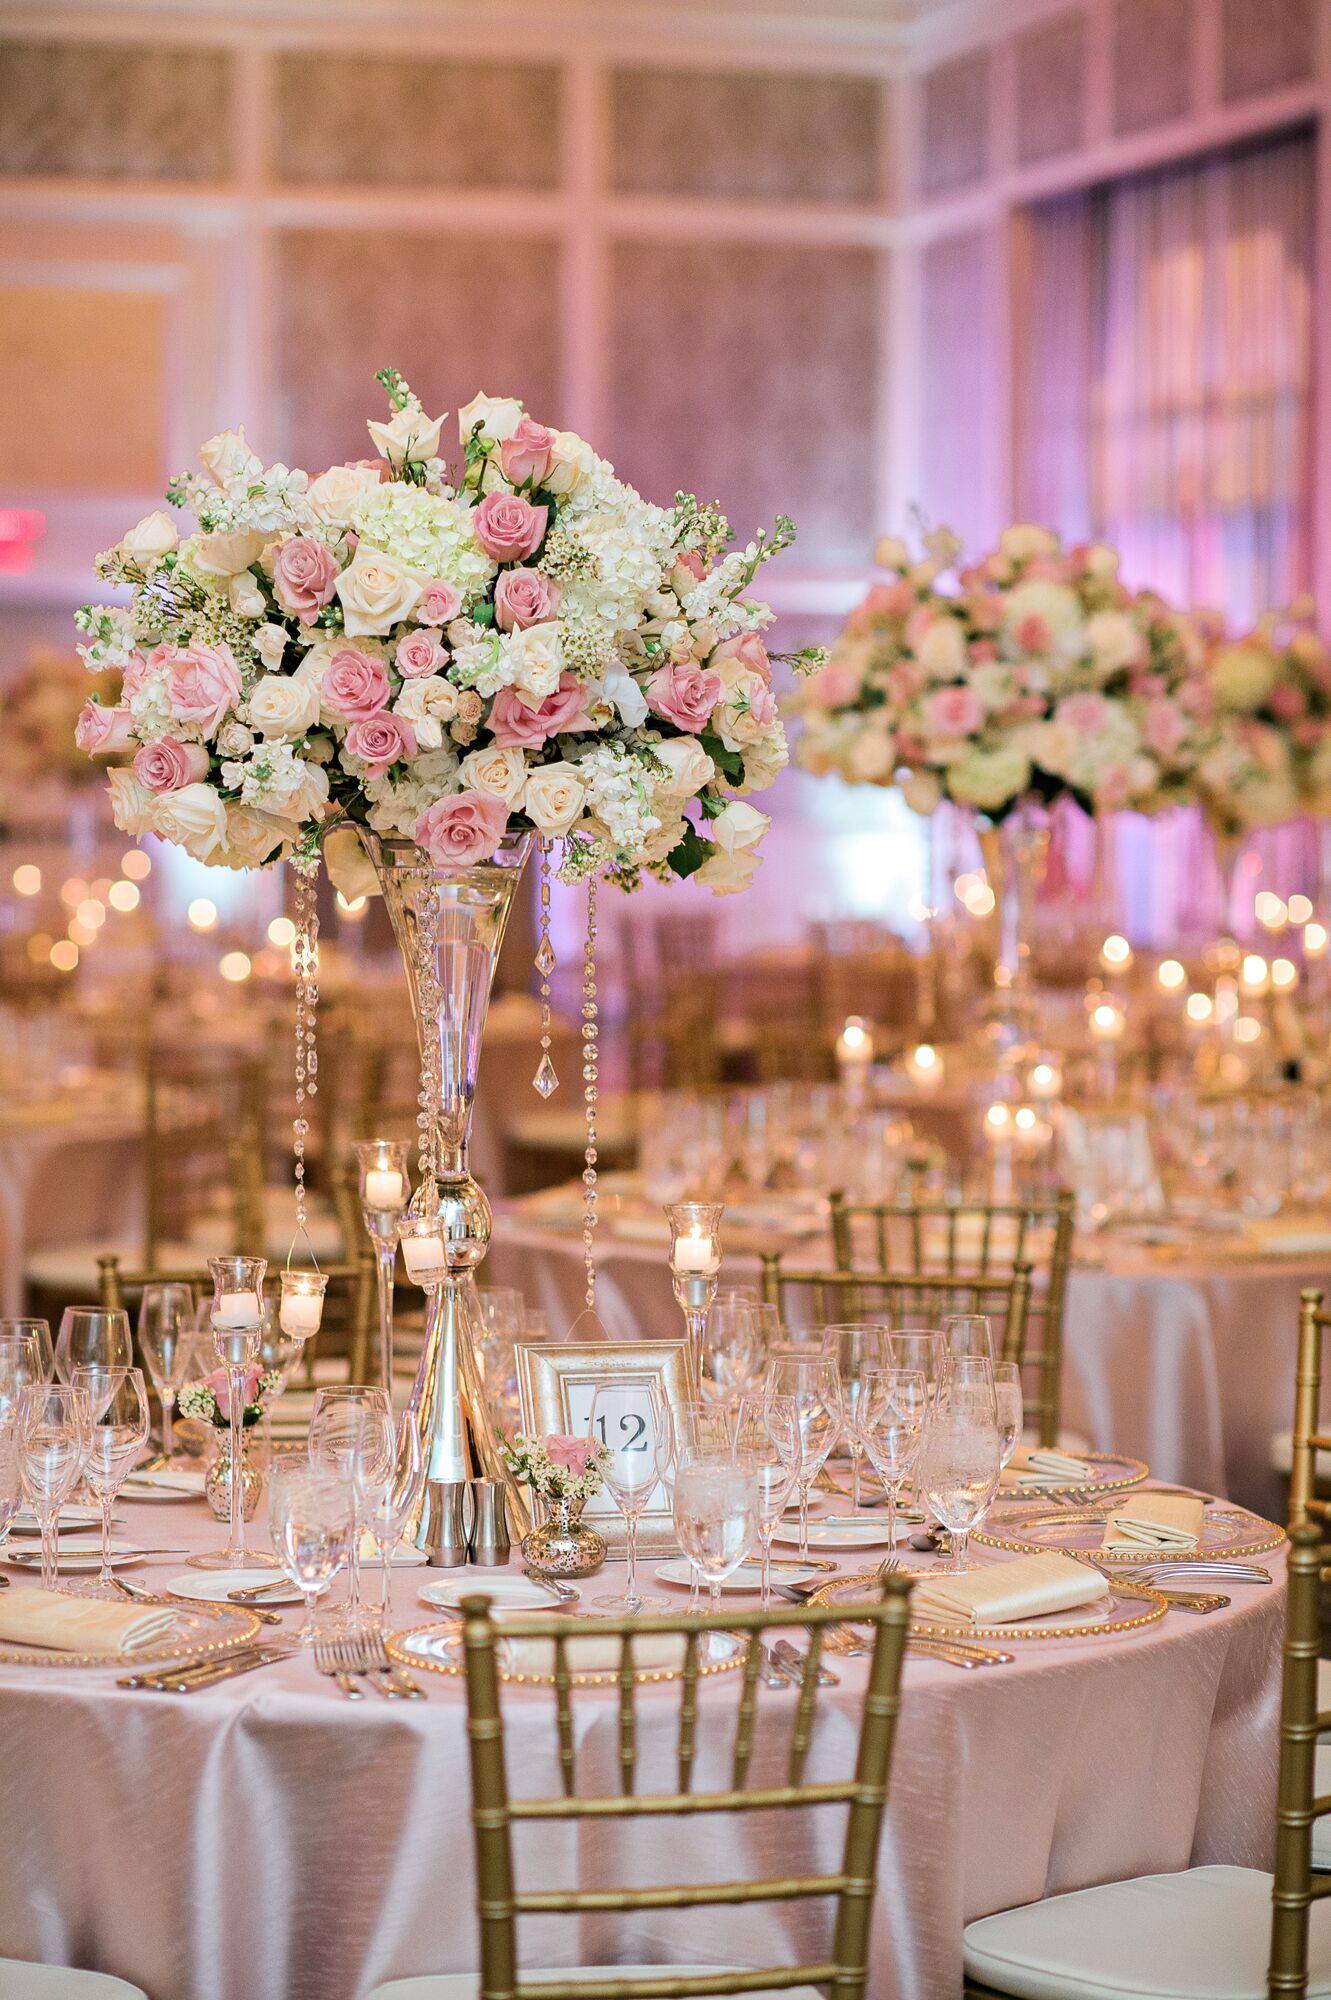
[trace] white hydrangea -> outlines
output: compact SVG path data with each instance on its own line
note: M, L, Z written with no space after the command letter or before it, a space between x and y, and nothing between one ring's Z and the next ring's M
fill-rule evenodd
M302 821L321 815L328 802L329 786L325 770L301 757L287 741L260 744L247 758L222 764L222 780L227 789L240 791L242 803L282 819Z
M640 860L647 837L662 824L655 810L654 790L640 761L628 754L621 745L605 744L590 751L578 761L578 772L587 787L587 814L603 829L610 845L618 856L631 860Z
M367 817L371 828L379 834L413 839L418 819L427 806L458 789L458 757L448 746L421 754L411 762L408 773L395 779L386 774L366 777L363 788L372 802Z
M633 489L617 479L606 462L598 458L560 510L559 525L577 539L595 557L595 574L561 580L561 618L601 624L618 633L637 629L660 591L662 573L672 548L672 515L642 499Z
M456 497L393 481L370 489L352 508L351 523L364 541L390 554L422 576L447 581L456 587L467 605L483 597L498 567L476 541L471 522L471 510Z
M128 701L136 736L143 744L153 744L168 734L183 736L190 733L185 726L175 722L168 699L167 680L164 673L156 672L145 676Z

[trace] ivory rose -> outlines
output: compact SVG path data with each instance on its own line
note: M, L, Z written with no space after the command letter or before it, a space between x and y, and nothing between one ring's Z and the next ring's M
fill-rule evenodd
M489 718L489 725L497 745L507 748L540 748L553 736L582 727L586 719L588 690L571 675L565 674L560 677L557 689L534 707L529 706L515 688L503 688L496 697Z
M651 709L687 733L697 734L705 728L722 693L721 674L692 663L670 664L659 669L647 684L646 692Z
M395 714L377 713L364 720L354 722L348 731L345 741L345 750L365 764L369 775L378 775L399 759L415 756L417 747L414 732L410 724Z
M248 710L251 726L266 738L293 739L304 735L318 724L320 713L320 692L315 680L270 673L259 679L248 698Z
M471 752L461 760L458 775L465 787L496 794L510 807L516 807L526 782L527 768L525 755L520 749L489 746Z
M187 555L190 567L200 574L228 579L246 571L262 554L267 538L260 530L244 529L233 532L219 532L196 535L184 546L181 553Z
M653 755L666 766L669 776L661 785L673 797L694 797L714 777L716 770L715 762L699 745L695 737L688 735L663 739L650 745Z
M83 705L75 730L75 746L87 754L111 754L131 747L133 742L132 717L127 707L105 706L89 700Z
M537 570L519 567L500 572L495 589L495 621L500 629L506 631L533 626L554 619L560 602L559 587Z
M719 815L710 821L706 830L712 840L726 853L733 854L755 845L763 837L771 823L770 817L741 799L727 804Z
M729 663L758 674L770 683L771 673L769 658L764 644L757 632L745 632L723 642L713 650L708 664L719 672Z
M556 496L565 496L573 492L584 477L592 471L596 461L596 456L591 446L576 433L569 431L555 431L551 462L543 482L545 489Z
M382 662L353 648L344 648L334 653L322 680L322 704L350 722L365 720L376 714L386 706L390 695L390 685Z
M289 830L275 824L263 814L248 807L231 804L226 809L225 845L231 854L246 867L262 867L282 845L289 835Z
M380 469L377 461L359 461L332 467L311 481L304 497L315 518L329 526L341 527L350 517L359 500L367 493L380 484Z
M750 851L730 852L721 849L699 867L694 878L700 886L706 887L716 894L722 895L740 892L748 887L759 864L759 857Z
M262 471L262 464L247 443L243 426L218 433L201 445L198 456L213 483L222 488L235 484L246 484Z
M473 529L477 540L488 555L500 563L524 561L535 553L544 538L548 522L549 508L543 505L538 507L519 495L492 492L481 501L472 518Z
M493 856L507 828L508 808L495 793L470 790L437 801L420 813L415 830L416 841L440 867L465 867Z
M395 470L409 462L422 463L437 457L443 418L429 419L421 409L408 406L394 412L388 421L368 420L367 427L372 441Z
M168 736L139 749L133 760L133 772L147 791L157 794L178 790L188 785L198 784L207 774L209 763L208 751L198 744L186 744Z
M136 838L152 830L156 798L141 783L131 769L113 767L108 773L113 819L118 829Z
M171 517L161 509L143 517L122 539L119 546L122 556L134 562L146 570L154 567L161 558L176 548L178 541L177 529Z
M586 798L586 790L575 764L562 760L534 768L527 777L522 806L540 832L549 836L565 834L582 813Z
M978 697L968 686L941 687L923 701L922 710L924 728L931 736L945 738L969 737L979 731L984 719L984 710Z
M196 782L158 796L152 815L152 831L182 847L197 860L207 862L223 841L226 823L226 808L218 793L206 783Z
M513 432L500 446L500 462L506 476L516 488L529 484L540 486L552 463L555 432L525 415Z
M551 695L559 685L563 662L561 634L557 622L547 621L508 634L501 643L504 675L530 706Z
M344 629L348 636L381 636L388 633L394 624L412 615L422 593L422 580L395 557L360 543L349 567L338 576L335 588L344 612Z
M172 716L180 722L198 726L205 738L212 735L241 696L241 675L230 649L224 642L213 647L194 640L186 647L169 651L163 663L166 671L167 697Z
M320 611L333 597L338 574L338 565L330 550L322 543L306 537L297 536L284 541L277 550L273 568L273 590L277 601L284 611L308 625L316 621Z
M406 680L393 708L393 713L411 725L415 733L418 749L439 749L443 742L443 724L458 714L460 696L452 683L439 674Z
M523 419L522 404L513 398L493 398L483 394L479 394L458 411L459 438L465 444L479 424L482 436L501 443L515 432Z

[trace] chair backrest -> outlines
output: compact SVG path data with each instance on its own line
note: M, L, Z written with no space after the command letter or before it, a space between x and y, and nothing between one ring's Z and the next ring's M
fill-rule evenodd
M219 1247L228 1250L262 1237L263 1140L266 1091L263 1064L231 1061L185 1062L150 1048L145 1059L145 1156L146 1200L144 1265L154 1267L164 1245L189 1240L192 1229L205 1218L219 1221ZM219 1215L219 1194L225 1206Z
M763 1300L777 1306L783 1324L792 1327L882 1321L891 1326L938 1326L947 1314L986 1314L1002 1328L1001 1359L1020 1363L1025 1347L1025 1333L1031 1286L1031 1266L1023 1263L1004 1274L986 1276L924 1269L876 1270L797 1268L784 1265L780 1251L761 1255Z
M1302 1289L1300 1298L1289 1501L1289 1520L1331 1521L1331 1505L1316 1496L1316 1464L1318 1451L1331 1451L1331 1435L1319 1430L1322 1378L1322 1337L1331 1327L1331 1312L1323 1308L1324 1292L1315 1288Z
M833 1192L830 1201L834 1261L840 1269L868 1268L865 1255L872 1254L876 1271L933 1270L971 1277L1007 1276L1024 1264L1033 1274L1019 1352L1003 1355L1020 1363L1026 1388L1026 1419L1041 1445L1055 1445L1060 1421L1065 1307L1075 1228L1075 1195L1065 1189L1052 1198L999 1204L908 1201L896 1204L856 1204Z
M482 1592L462 1602L481 1949L480 2000L674 2000L823 1983L842 2000L863 2000L880 1828L899 1704L909 1585L901 1576L889 1576L880 1600L856 1607L857 1623L873 1625L873 1642L853 1773L813 1782L805 1774L814 1734L822 1631L845 1616L843 1606L597 1620L597 1633L618 1641L617 1693L588 1689L583 1701L616 1701L620 1789L616 1794L584 1796L579 1791L570 1644L586 1638L588 1626L572 1617L523 1616L521 1640L551 1642L553 1691L562 1796L512 1799L507 1791L499 1652L514 1628L497 1631ZM655 1822L695 1820L699 1815L786 1812L832 1805L848 1808L840 1869L806 1876L524 1892L515 1884L512 1827L524 1824ZM597 1981L522 1984L517 1965L515 1919L524 1915L616 1913L787 1902L835 1897L836 1911L830 1950L815 1962L725 1974L681 1967ZM637 1791L639 1736L633 1646L661 1634L682 1642L674 1791ZM703 1701L721 1703L728 1680L736 1682L734 1738L725 1785L698 1791L700 1647L713 1632L742 1634L750 1641L742 1667L716 1680ZM791 1707L784 1770L775 1774L774 1723L758 1716L761 1643L793 1629L808 1637L799 1694ZM653 1734L661 1725L661 1707L653 1698L647 1716ZM662 1838L658 1850L668 1858L680 1846ZM719 1739L709 1725L706 1753Z

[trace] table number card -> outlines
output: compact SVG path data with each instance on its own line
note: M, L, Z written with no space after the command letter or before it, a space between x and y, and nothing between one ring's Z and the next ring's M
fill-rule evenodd
M521 1422L524 1433L541 1438L550 1433L586 1437L596 1392L612 1386L616 1392L603 1440L613 1451L644 1451L652 1391L671 1408L689 1399L686 1350L683 1343L637 1341L623 1344L602 1342L518 1344L515 1350ZM639 1523L639 1555L676 1553L670 1497L659 1483L652 1493ZM605 1489L588 1501L582 1518L604 1536L612 1555L623 1555L627 1538L624 1518Z

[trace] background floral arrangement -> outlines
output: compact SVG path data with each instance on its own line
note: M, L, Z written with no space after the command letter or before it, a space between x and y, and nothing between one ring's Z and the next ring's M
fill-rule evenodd
M719 512L681 493L669 511L642 500L580 436L535 422L515 399L478 396L458 415L463 464L451 476L438 454L441 429L394 370L383 370L390 414L368 426L378 457L308 474L259 460L239 430L222 433L201 448L202 472L174 480L167 499L194 512L199 529L181 540L170 514L152 513L98 561L99 575L133 590L131 606L86 606L78 615L87 666L123 675L115 705L88 701L78 724L79 747L93 754L134 753L109 775L116 823L129 834L157 833L205 861L243 867L314 851L324 829L341 818L422 844L441 865L488 858L509 828L564 838L566 878L602 870L631 887L641 871L696 877L719 893L745 886L769 818L747 802L788 760L763 634L774 614L747 593L761 565L794 539L789 520L729 554L730 528ZM802 668L821 662L814 650L792 658Z
M518 1433L500 1445L503 1457L516 1479L544 1499L585 1502L602 1488L603 1469L609 1457L609 1448L585 1438L550 1434L540 1441Z
M230 1420L230 1395L228 1374L226 1368L219 1368L208 1375L182 1387L178 1401L180 1416L203 1422L216 1428L228 1428ZM250 1428L260 1420L269 1397L281 1388L281 1375L274 1371L262 1371L257 1364L249 1364L245 1371L245 1405L242 1417L243 1427Z
M89 695L88 676L77 652L40 644L32 649L16 677L6 683L4 700L5 728L0 740L0 783L11 800L18 789L52 776L73 787L95 783L99 774L82 753L75 736L79 715ZM115 695L114 676L106 675L99 679L98 692L111 700Z
M1245 635L1228 639L1215 621L1199 620L1208 641L1206 669L1215 722L1213 740L1199 762L1199 792L1208 815L1221 834L1237 834L1254 825L1283 823L1301 812L1331 814L1331 654L1311 623L1311 608L1301 606L1271 614Z

